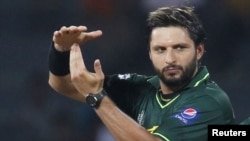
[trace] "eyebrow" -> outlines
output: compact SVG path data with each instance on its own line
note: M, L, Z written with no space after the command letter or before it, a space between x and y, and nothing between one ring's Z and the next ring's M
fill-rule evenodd
M174 46L186 46L186 47L190 45L186 43L178 43L173 45Z

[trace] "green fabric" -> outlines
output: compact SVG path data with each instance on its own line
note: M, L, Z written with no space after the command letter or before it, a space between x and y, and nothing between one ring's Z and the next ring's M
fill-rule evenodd
M240 125L250 125L250 117L249 117L245 119L241 122L240 121Z
M187 87L175 94L171 101L165 102L159 91L159 78L156 76L147 76L135 74L119 74L105 77L104 89L108 92L109 97L117 104L117 106L141 125L146 128L149 132L165 141L171 140L176 141L180 140L191 141L200 141L207 140L207 125L212 124L234 124L235 121L231 103L227 95L215 82L211 81L206 67L201 67L199 72L187 86Z

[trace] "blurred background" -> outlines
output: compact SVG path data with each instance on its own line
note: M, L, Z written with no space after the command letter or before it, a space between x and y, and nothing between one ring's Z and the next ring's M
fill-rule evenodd
M84 25L88 26L89 31L99 29L104 33L102 37L87 43L83 47L84 55L87 67L91 70L93 69L93 60L97 58L101 59L104 73L107 74L133 72L150 75L154 73L148 58L147 45L145 38L145 22L148 12L162 6L167 6L188 4L196 7L197 13L205 27L208 37L206 44L206 53L203 60L203 64L207 66L213 79L227 92L231 99L234 108L237 121L241 121L250 115L250 89L249 85L250 79L250 15L250 0L244 0L143 0L53 0L23 0L19 1L7 0L0 0L0 141L111 141L113 140L109 133L95 114L91 108L79 102L72 100L54 92L48 85L48 67L47 62L48 52L51 42L53 32L62 26L79 25Z

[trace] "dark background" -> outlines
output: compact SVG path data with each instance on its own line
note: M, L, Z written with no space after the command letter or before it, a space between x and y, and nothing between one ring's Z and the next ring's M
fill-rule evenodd
M145 33L145 19L148 12L160 6L167 6L184 4L184 0L130 0L126 1L122 0L21 0L17 1L9 0L0 0L0 141L100 141L99 137L104 141L111 141L109 134L91 108L79 102L72 100L54 92L48 85L48 67L47 62L48 52L52 37L53 32L62 26L79 25L86 25L91 30L101 29L104 33L102 37L87 43L83 47L83 51L86 64L91 71L93 68L93 60L96 58L101 58L104 74L134 72L145 74L154 74L148 58L147 45L144 39ZM237 121L241 121L250 115L249 91L250 71L250 0L190 0L190 4L196 6L198 15L203 23L209 38L206 43L206 52L202 63L207 66L213 79L227 92L233 104Z

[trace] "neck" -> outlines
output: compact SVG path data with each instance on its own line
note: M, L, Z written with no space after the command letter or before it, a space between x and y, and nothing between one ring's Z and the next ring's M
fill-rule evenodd
M163 82L160 81L160 88L163 95L166 95L174 93L177 91L178 91L183 88L184 88L186 84L180 86L174 87L170 87L166 86Z
M171 89L164 84L160 81L160 87L162 94L166 95L164 94L170 94L174 92L174 91L175 90Z

